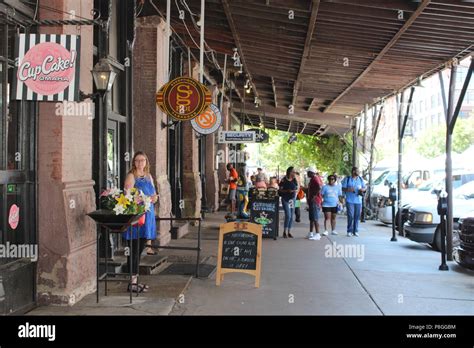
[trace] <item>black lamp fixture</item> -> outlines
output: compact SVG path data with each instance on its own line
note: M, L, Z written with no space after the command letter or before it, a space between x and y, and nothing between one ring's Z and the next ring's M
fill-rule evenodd
M94 81L96 88L99 92L105 93L110 91L115 80L117 74L116 73L106 59L102 58L93 68L92 73Z
M297 141L297 137L295 133L293 133L289 138L287 142L289 143L287 144L291 144L290 145L296 141Z
M89 98L93 99L99 96L104 97L105 94L110 91L115 80L117 74L116 73L108 62L106 58L101 58L97 64L96 64L91 72L93 77L94 82L97 92L92 94L86 94L80 91L80 100L82 101L85 99Z

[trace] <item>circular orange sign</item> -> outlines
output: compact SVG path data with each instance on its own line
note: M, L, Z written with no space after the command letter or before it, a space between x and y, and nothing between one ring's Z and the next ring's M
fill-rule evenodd
M210 104L206 111L195 118L191 122L193 129L198 133L206 135L211 134L218 130L221 125L222 121L222 116L220 111L218 107L214 104Z
M203 112L211 104L211 93L204 85L193 79L188 77L177 77L160 88L156 95L156 102L162 111L177 120L181 121L192 120Z

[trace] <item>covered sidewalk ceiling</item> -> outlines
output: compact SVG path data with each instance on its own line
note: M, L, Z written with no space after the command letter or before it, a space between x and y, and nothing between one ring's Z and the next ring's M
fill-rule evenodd
M216 81L222 81L224 54L228 54L227 67L231 70L236 89L232 95L234 113L247 124L254 126L261 124L268 128L315 135L345 132L351 128L351 120L345 116L356 116L363 108L414 83L419 76L426 77L444 68L446 63L454 58L463 59L474 51L474 1L467 0L206 0L205 18L206 66ZM172 8L171 24L174 31L195 56L199 57L199 33L196 24L200 11L200 0L171 0ZM149 0L144 2L139 16L166 14L166 1ZM244 72L239 75L231 57L234 53L234 48L238 49ZM243 92L247 78L253 86L250 94ZM185 12L185 19L179 19L178 7ZM261 102L258 108L253 104L256 96ZM289 106L294 105L294 114L289 114Z

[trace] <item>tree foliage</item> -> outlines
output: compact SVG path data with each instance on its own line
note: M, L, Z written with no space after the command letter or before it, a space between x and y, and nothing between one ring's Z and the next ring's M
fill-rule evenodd
M280 174L285 171L287 167L292 166L298 170L303 171L310 166L314 166L323 172L328 172L347 173L351 163L351 146L346 139L342 139L336 135L332 135L317 137L297 134L297 141L288 145L289 133L272 130L264 130L270 134L269 143L259 145L259 151L251 154L251 156L262 164L267 170L276 172L279 167Z
M434 158L445 153L446 139L446 125L426 130L420 137L417 143L417 152L427 158ZM462 153L474 143L474 118L466 119L458 119L453 134L452 143L454 152L458 153Z

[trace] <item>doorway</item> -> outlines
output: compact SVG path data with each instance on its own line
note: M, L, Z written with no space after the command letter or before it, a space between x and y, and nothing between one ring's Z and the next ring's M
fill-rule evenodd
M0 24L0 40L8 43L0 48L0 217L0 315L5 314L23 313L34 307L36 299L35 277L38 252L36 232L36 142L37 102L15 101L10 101L10 96L14 74L13 44L15 39L15 28L6 24Z

